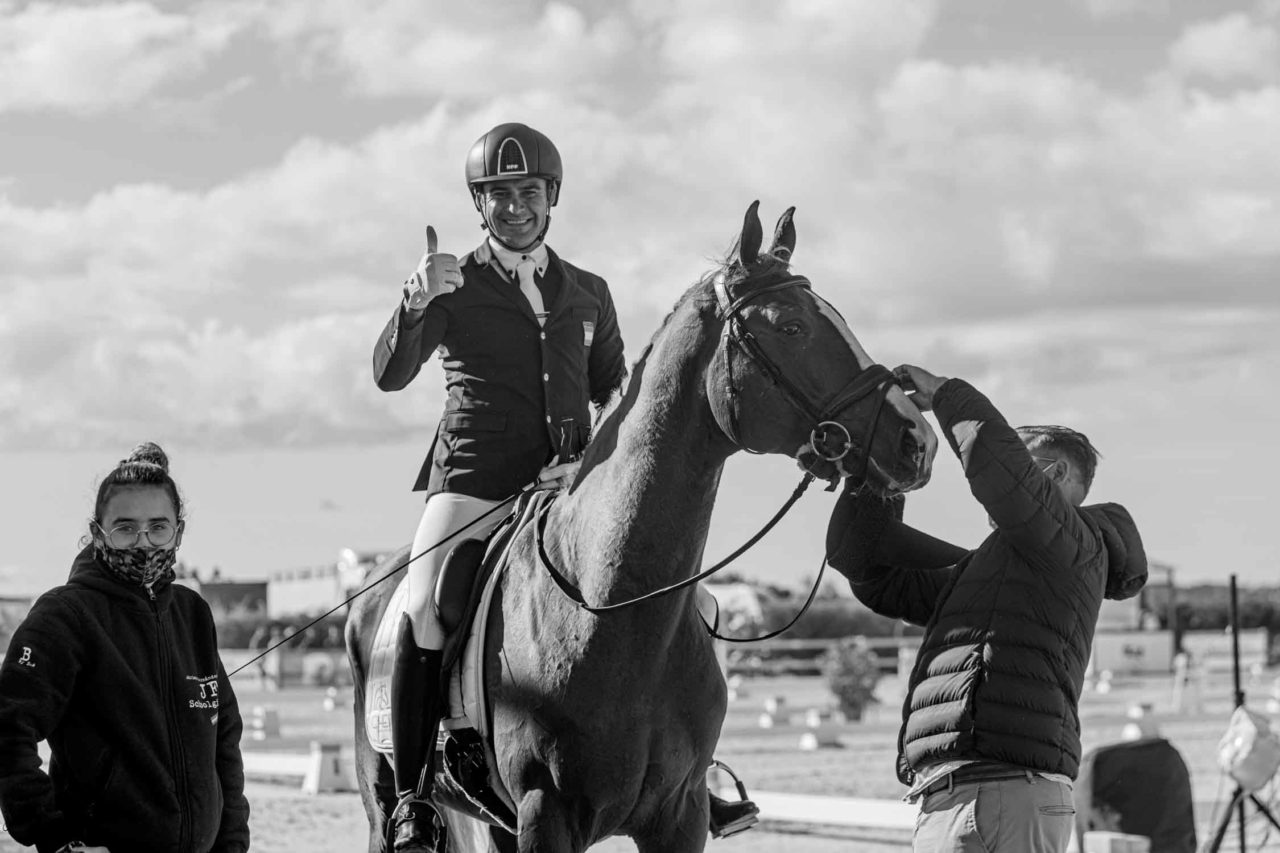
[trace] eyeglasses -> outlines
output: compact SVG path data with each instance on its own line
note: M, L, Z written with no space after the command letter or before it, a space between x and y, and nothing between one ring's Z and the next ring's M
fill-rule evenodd
M154 547L164 547L173 541L177 532L177 525L167 521L162 521L143 527L134 524L124 523L106 531L99 525L95 524L109 544L114 548L123 549L136 547L144 536L149 544Z

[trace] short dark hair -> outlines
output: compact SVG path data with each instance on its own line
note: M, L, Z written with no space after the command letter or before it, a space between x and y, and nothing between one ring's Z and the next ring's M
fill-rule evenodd
M1066 427L1054 425L1030 425L1017 427L1017 434L1029 451L1047 450L1059 452L1069 459L1079 471L1086 493L1090 489L1096 470L1098 460L1101 455L1084 434Z
M167 456L159 446L152 442L145 442L136 446L128 458L123 460L103 479L98 488L93 520L101 524L107 503L118 489L154 486L160 486L167 491L173 503L175 518L180 523L183 519L183 503L177 487L168 470L169 462Z

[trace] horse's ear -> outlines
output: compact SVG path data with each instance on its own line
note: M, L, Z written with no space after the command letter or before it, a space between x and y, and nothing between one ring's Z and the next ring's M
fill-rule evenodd
M761 223L758 214L759 201L755 200L749 207L746 213L738 247L738 258L742 265L746 266L752 263L757 259L763 236Z
M796 233L793 218L795 207L793 206L787 209L779 219L775 231L772 245L769 252L782 260L789 262L795 247L796 239Z

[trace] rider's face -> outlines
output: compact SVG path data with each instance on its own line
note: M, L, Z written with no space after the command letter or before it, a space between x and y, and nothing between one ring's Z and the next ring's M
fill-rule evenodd
M491 229L503 242L514 248L521 249L531 246L538 238L547 220L550 204L545 180L540 178L525 178L498 181L485 185L483 195L484 216Z

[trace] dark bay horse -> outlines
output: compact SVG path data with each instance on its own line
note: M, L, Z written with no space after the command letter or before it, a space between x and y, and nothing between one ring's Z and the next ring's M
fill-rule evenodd
M699 570L723 465L738 450L792 455L821 477L855 476L883 495L914 489L927 482L937 442L933 432L884 368L871 361L838 313L789 268L795 233L790 209L780 219L771 248L761 254L762 228L753 203L731 258L684 294L639 359L622 396L602 420L586 451L575 484L550 505L543 544L547 562L592 606L620 602L689 577ZM596 615L572 602L553 582L530 523L513 539L485 645L497 772L517 806L518 836L495 830L493 846L525 853L579 853L607 836L629 835L642 853L700 853L708 838L707 772L726 711L726 687L691 587L629 608ZM357 688L356 743L373 850L381 850L384 820L394 803L387 760L370 748L363 729L363 693ZM359 683L378 622L394 587L388 582L356 601L348 621L348 650ZM404 566L404 550L370 576L375 580ZM471 846L455 828L450 849L484 849Z

